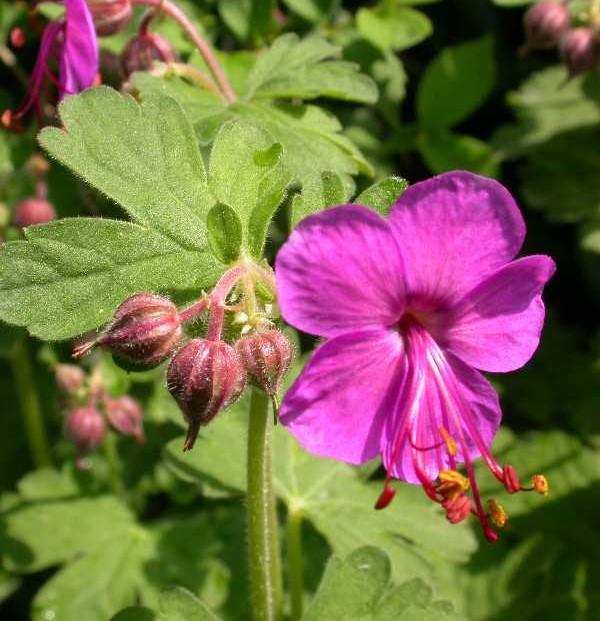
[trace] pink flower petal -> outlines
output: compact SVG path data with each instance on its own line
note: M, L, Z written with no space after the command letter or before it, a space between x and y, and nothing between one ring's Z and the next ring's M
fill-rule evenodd
M363 463L379 455L380 437L384 421L390 410L390 396L394 401L403 377L403 347L401 337L395 332L382 330L365 330L335 337L319 347L313 355L300 376L286 394L281 408L280 419L305 448L314 454L356 464Z
M423 310L430 310L427 306L432 303L438 308L456 301L486 277L514 258L522 245L525 233L525 227L520 211L508 191L496 181L467 172L457 171L440 175L409 187L398 200L390 216L405 265L405 280L410 303L425 304Z
M543 287L555 271L555 263L548 256L529 256L513 262L501 268L464 297L452 311L453 322L445 336L447 348L468 364L485 371L505 372L517 369L525 364L537 349L544 320L544 305L541 298Z
M454 469L457 463L465 463L465 452L471 462L488 450L501 422L501 411L497 394L489 382L479 373L451 355L441 353L438 348L436 357L441 374L431 363L420 364L413 378L423 382L424 388L419 398L415 400L415 391L409 387L412 370L407 371L408 381L403 395L398 398L395 412L389 414L382 431L381 442L381 453L385 468L393 477L415 484L421 483L414 467L415 459L428 480L434 481L442 469ZM446 430L456 443L457 451L454 464L442 434L441 429Z
M60 96L78 93L92 85L98 72L99 64L99 57L98 46L92 16L85 0L65 0L66 14L66 22L64 34L64 41L61 51L59 73Z
M279 301L284 319L299 329L320 336L329 337L368 327L387 327L398 321L404 309L404 287L402 263L394 237L386 220L364 207L356 205L346 205L329 209L304 219L293 232L277 256L276 271Z

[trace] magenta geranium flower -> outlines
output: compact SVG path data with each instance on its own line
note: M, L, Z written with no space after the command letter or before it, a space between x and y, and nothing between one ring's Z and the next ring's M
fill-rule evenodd
M510 493L525 489L546 492L546 480L539 474L526 489L510 465L500 466L489 449L502 417L496 391L479 371L508 372L525 365L537 348L544 319L541 291L556 267L550 257L535 255L514 260L526 235L521 213L508 191L496 181L465 172L449 172L408 188L397 202L387 220L361 205L342 205L303 219L280 251L275 265L282 316L296 328L327 339L317 350L283 400L280 418L306 449L315 454L359 465L380 455L388 477L376 508L387 506L395 493L390 481L394 478L422 486L429 497L442 505L450 522L457 523L473 513L481 522L489 540L498 538L488 519L502 527L507 515L493 499L484 509L471 464L479 455ZM459 472L458 464L464 464L466 477Z
M17 112L5 111L2 116L2 123L6 126L13 126L33 108L39 109L47 78L57 87L59 99L67 95L77 93L91 86L97 77L99 65L99 51L92 16L85 0L64 0L65 10L65 19L51 22L44 29L36 62L28 86L25 100ZM58 67L58 78L54 77L49 68L50 60L56 60Z

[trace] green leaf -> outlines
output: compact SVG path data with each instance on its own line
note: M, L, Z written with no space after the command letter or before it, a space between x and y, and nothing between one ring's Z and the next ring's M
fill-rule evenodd
M95 218L72 218L26 229L26 241L7 242L0 251L0 317L6 321L27 327L31 333L45 339L66 339L98 326L109 319L120 302L132 292L154 290L201 289L213 283L222 269L213 258L207 248L189 249L149 227L120 221Z
M289 507L301 512L328 541L337 554L348 554L358 545L376 545L386 550L392 559L395 578L404 580L418 576L441 583L446 595L451 591L443 584L450 571L450 560L464 560L474 547L470 529L448 525L438 510L424 499L421 491L412 486L400 485L393 505L382 512L373 511L373 505L381 490L379 484L362 482L353 468L342 463L317 458L305 452L285 429L278 427L274 429L274 483L276 495ZM225 493L242 494L245 489L245 461L248 394L224 412L201 432L196 451L182 453L183 438L174 439L166 448L166 457L171 468L188 481L196 481ZM228 448L227 459L223 459L223 446Z
M157 621L156 613L146 608L136 606L134 607L129 607L123 610L110 619L110 621Z
M163 591L160 600L160 614L157 621L219 621L219 617L209 610L203 602L197 598L192 593L182 588L177 587Z
M64 100L59 108L65 129L45 128L40 135L40 143L55 157L127 210L135 223L87 218L67 219L26 230L26 240L5 244L0 251L0 319L26 327L34 334L46 339L65 339L95 327L107 320L124 297L137 291L156 290L200 289L213 283L223 268L210 255L206 234L206 216L214 201L208 189L206 174L193 129L175 100L162 96L150 98L140 106L131 97L123 96L108 88L97 88Z
M419 149L426 163L433 173L440 173L457 169L468 170L479 174L494 177L499 175L499 156L484 142L471 136L458 134L445 130L422 133L418 139Z
M216 198L233 209L238 218L240 239L226 240L232 244L238 243L238 250L243 237L243 249L256 258L261 258L269 222L284 196L290 177L282 163L282 148L267 132L245 121L231 121L222 126L214 142L210 158L210 186Z
M336 0L284 0L284 3L287 7L298 15L311 22L320 22L325 20L331 13L337 3Z
M495 64L493 39L487 36L480 39L444 49L428 66L418 88L416 105L420 123L427 128L439 129L452 127L467 118L481 105L491 92L495 83Z
M371 78L358 72L358 65L337 59L342 51L319 36L313 36L300 40L296 34L288 33L281 36L265 51L260 55L248 78L248 89L247 98L289 98L312 99L319 97L324 97L364 103L374 103L377 99L377 87Z
M273 11L276 4L274 0L220 0L218 4L219 13L225 23L231 30L239 40L244 41L251 39L259 40L268 33L272 26L273 22Z
M383 551L375 547L363 547L354 551L343 560L335 556L330 559L318 591L302 621L319 621L323 619L330 621L384 621L392 619L400 621L431 621L457 619L452 613L452 608L445 602L432 602L432 590L421 580L412 580L394 589L390 584L390 560Z
M546 68L536 72L521 85L517 91L508 94L507 100L515 115L516 122L506 125L500 126L494 137L494 147L502 152L505 157L513 157L518 156L564 132L586 127L592 128L600 122L600 96L597 91L600 84L600 76L593 73L587 76L577 76L570 78L565 67L560 65Z
M106 496L94 498L70 497L43 502L26 502L17 508L3 515L4 530L1 535L6 567L21 572L34 572L73 559L78 555L88 552L118 536L132 526L132 516L128 510L114 498Z
M229 263L234 261L239 257L242 244L242 224L235 210L223 203L219 203L212 207L208 214L207 219L208 239L212 252L218 259L224 263Z
M384 216L388 215L393 205L406 189L409 183L404 179L399 177L388 177L374 184L359 194L353 202L364 205L370 208Z
M395 6L388 3L373 9L363 8L359 9L356 16L356 22L359 33L376 46L386 50L400 51L416 45L432 34L433 27L428 18L421 12L408 8Z
M222 124L233 119L241 119L264 130L282 146L282 166L301 187L302 207L292 214L292 223L297 222L301 217L329 206L325 201L328 194L323 187L323 176L333 172L340 178L344 189L344 201L348 201L354 192L353 176L361 172L372 176L373 170L362 154L349 139L340 134L341 126L336 118L316 106L306 105L272 105L268 103L252 103L238 102L218 111L205 105L194 98L198 90L175 78L161 80L147 74L137 73L134 78L135 85L145 97L160 93L168 93L182 103L201 141L207 145L213 140Z

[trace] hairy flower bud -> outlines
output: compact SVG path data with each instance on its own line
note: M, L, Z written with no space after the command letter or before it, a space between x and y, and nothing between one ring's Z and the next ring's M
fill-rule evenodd
M75 348L73 355L76 358L83 356L95 345L105 346L117 359L134 366L146 368L155 366L169 357L177 346L182 335L181 323L176 306L168 299L160 295L149 293L138 293L127 298L117 309L111 322L98 338Z
M31 197L21 201L16 208L14 215L14 224L20 228L24 228L33 225L46 223L56 219L56 214L53 204L44 199L36 198Z
M131 0L86 0L93 18L95 30L98 36L110 36L124 30L128 25L133 15L131 3Z
M55 378L59 389L68 394L72 394L78 391L85 381L85 373L79 366L71 364L58 364L55 370Z
M294 355L294 348L285 335L277 330L269 330L242 337L235 345L235 349L251 380L270 396L276 395L291 365Z
M106 423L104 418L97 408L92 406L87 406L72 410L69 415L66 422L66 433L76 446L81 455L94 450L104 441L106 433Z
M116 398L107 398L104 402L107 416L110 423L115 430L124 435L134 437L138 442L143 443L145 439L143 427L143 413L138 401L127 395Z
M561 38L567 31L570 25L570 17L568 8L563 2L549 1L543 1L534 5L525 13L524 22L525 31L526 35L527 47L531 49L541 49L553 47L558 44Z
M167 63L176 61L176 56L171 46L165 39L154 33L148 32L142 33L131 39L123 51L121 57L123 69L127 76L136 71L144 71L149 70L156 61Z
M197 338L192 340L181 349L173 358L168 369L167 380L168 389L179 405L189 426L187 437L184 446L184 450L190 450L193 446L201 426L210 422L218 412L234 402L241 394L245 387L247 379L245 370L238 357L234 348L227 343Z
M600 45L596 34L591 28L585 27L580 27L570 31L561 39L560 46L561 55L568 69L570 75L573 76L589 71L597 67L600 62Z

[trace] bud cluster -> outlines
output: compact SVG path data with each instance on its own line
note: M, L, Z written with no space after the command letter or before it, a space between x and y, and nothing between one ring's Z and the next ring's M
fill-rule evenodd
M272 273L257 265L244 262L234 266L223 275L211 293L202 297L190 306L180 311L169 298L152 293L137 293L127 298L117 309L112 320L100 335L77 346L72 354L77 359L98 345L108 349L118 361L125 362L136 368L150 368L170 359L167 374L167 387L180 408L189 429L183 450L192 449L201 427L207 424L221 411L236 401L250 382L270 396L276 405L277 394L293 360L294 350L287 338L274 328L270 317L273 311L272 303L259 301L254 286L272 286ZM184 342L184 325L205 313L209 314L205 337L196 337ZM124 403L119 415L107 416L117 430L135 435ZM227 337L223 336L228 312L232 314ZM235 305L227 306L227 299L234 299Z
M142 444L145 440L143 425L143 412L138 402L128 395L113 398L109 394L97 369L88 374L78 365L60 363L54 368L56 382L62 396L66 412L65 433L77 448L78 458L77 463L79 467L85 467L85 456L100 447L110 429L123 436L130 436Z
M526 39L525 50L537 50L557 47L571 77L597 69L600 65L600 37L598 31L596 17L590 16L589 23L574 27L567 1L551 0L544 0L535 4L525 13L524 24Z

